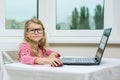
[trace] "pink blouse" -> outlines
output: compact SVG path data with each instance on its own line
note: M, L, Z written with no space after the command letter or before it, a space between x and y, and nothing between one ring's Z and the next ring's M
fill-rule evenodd
M29 45L26 43L22 43L20 47L18 58L19 58L19 61L25 64L35 64L34 61L36 58L37 57L30 55L33 53L31 53ZM53 51L54 53L54 51L47 49L46 51L47 55L50 55ZM43 53L41 49L39 49L39 56L42 57L43 57Z

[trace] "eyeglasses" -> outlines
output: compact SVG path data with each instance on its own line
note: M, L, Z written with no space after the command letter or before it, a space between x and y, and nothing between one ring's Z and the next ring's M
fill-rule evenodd
M32 34L35 34L36 32L40 34L41 33L43 33L44 28L36 28L32 29L28 29L28 32Z

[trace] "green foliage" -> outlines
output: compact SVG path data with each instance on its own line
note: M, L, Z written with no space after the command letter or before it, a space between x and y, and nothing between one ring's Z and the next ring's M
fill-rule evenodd
M91 29L89 23L90 23L89 19L90 21L89 17L90 18L89 12L89 8L84 6L80 8L80 14L77 9L77 8L74 9L72 13L72 16L70 28L73 29ZM93 18L93 19L95 23L94 22L95 26L95 29L103 29L104 27L104 7L103 9L101 5L97 5L95 9L95 14Z
M90 29L89 26L89 9L83 6L82 8L81 6L81 10L80 13L81 11L80 16L81 14L79 24L79 29Z
M72 22L71 29L77 29L78 25L78 20L79 22L78 17L79 17L78 12L76 7L72 13L72 20L71 24Z
M95 24L96 29L103 29L104 27L104 10L101 5L97 5L95 9L95 14L94 18Z
M71 29L90 29L89 26L89 9L83 6L80 10L80 13L76 10L78 9L76 7L72 13L72 18L71 23L73 23L69 26L71 26ZM80 16L78 15L80 14Z

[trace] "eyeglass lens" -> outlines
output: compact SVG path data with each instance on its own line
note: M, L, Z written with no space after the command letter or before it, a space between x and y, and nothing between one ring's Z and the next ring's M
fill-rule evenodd
M44 30L40 28L35 28L37 29L32 29L28 31L31 33L37 33L35 32L40 33Z

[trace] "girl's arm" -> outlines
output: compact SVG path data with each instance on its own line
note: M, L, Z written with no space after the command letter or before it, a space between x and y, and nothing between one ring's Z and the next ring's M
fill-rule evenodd
M48 56L49 57L53 57L60 58L60 54L57 52L47 49L46 52Z
M41 58L39 57L35 59L35 63L42 64L50 64L52 66L62 66L62 63L59 57L60 57L60 54L54 51L47 49L46 51L47 57Z
M32 56L30 52L30 50L27 44L23 43L24 44L21 44L19 51L19 56L18 57L20 62L21 62L25 64L36 64L34 62L36 58L37 57Z
M50 65L55 67L60 66L62 66L62 63L60 59L59 58L51 57L52 58L46 57L42 58L38 57L35 59L35 63L40 64L50 64Z
M19 61L25 64L50 64L52 66L60 66L62 64L61 60L57 57L57 53L53 51L49 50L47 50L47 53L48 57L36 57L32 56L29 48L26 44L24 44L20 47L19 56Z

